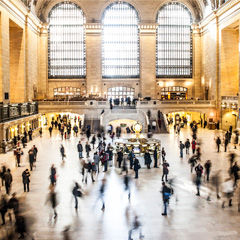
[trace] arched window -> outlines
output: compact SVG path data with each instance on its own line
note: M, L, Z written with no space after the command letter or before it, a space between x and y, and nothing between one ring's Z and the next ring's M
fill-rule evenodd
M157 33L157 45L156 74L158 78L192 78L192 31L191 27L192 21L192 16L188 8L184 5L180 3L176 2L170 2L162 7L158 12L157 19L158 26Z
M134 7L128 3L122 2L117 2L110 5L104 12L102 21L103 25L102 46L103 44L102 63L102 70L103 78L139 78L139 31L138 27L139 19L138 14Z
M49 14L48 54L48 74L49 78L85 78L86 76L85 46L85 34L84 29L85 17L83 12L81 8L77 5L73 3L67 2L63 2L58 4L53 7Z

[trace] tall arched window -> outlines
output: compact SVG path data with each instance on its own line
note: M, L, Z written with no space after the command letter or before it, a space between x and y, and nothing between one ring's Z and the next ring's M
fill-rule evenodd
M110 5L104 12L102 21L103 25L102 46L103 44L102 63L102 70L103 78L139 78L139 31L138 27L139 19L138 14L134 7L128 3L122 2L117 2Z
M158 11L157 20L158 25L157 34L157 45L156 74L158 78L192 78L192 31L191 27L192 21L192 16L188 8L184 5L180 3L176 2L170 2L165 5Z
M85 34L84 29L85 17L83 12L81 8L77 5L73 3L69 2L63 2L58 4L53 7L49 14L48 54L48 72L49 78L86 78L85 41Z

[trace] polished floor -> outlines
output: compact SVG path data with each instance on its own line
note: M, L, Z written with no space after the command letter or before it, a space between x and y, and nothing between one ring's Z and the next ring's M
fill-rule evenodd
M133 217L137 214L142 224L142 231L146 240L174 239L191 240L229 239L233 240L240 239L240 214L237 209L238 197L236 192L232 208L221 209L222 199L218 200L213 192L211 201L205 201L211 188L209 184L203 183L201 190L201 197L196 196L196 189L193 181L195 174L190 174L190 168L187 161L189 157L184 154L184 159L179 159L179 141L190 137L190 129L184 129L178 138L173 132L169 134L155 134L154 138L159 138L166 150L166 158L170 165L170 178L175 178L175 194L171 197L168 216L162 216L163 206L161 194L161 183L162 168L140 169L138 180L132 179L131 184L132 195L130 203L124 189L122 177L114 166L106 174L102 172L96 177L96 183L91 183L90 176L87 184L81 182L81 172L76 145L81 137L72 137L68 140L62 140L56 129L51 139L47 131L45 131L42 138L37 138L28 144L22 159L21 168L15 168L15 160L12 152L0 156L0 161L12 169L14 179L12 189L23 199L30 233L36 240L47 239L64 239L63 230L69 225L69 239L94 240L128 240L128 232L132 225ZM222 169L222 180L228 177L229 161L225 152L216 153L214 138L218 135L223 133L199 128L198 137L201 141L202 155L202 163L209 159L213 162L212 172ZM56 221L49 222L50 208L45 204L48 192L50 169L52 163L56 164L58 175L56 190L59 198L59 204L57 208L58 216ZM36 168L31 173L30 193L23 193L23 189L21 175L24 169L28 167L28 158L27 151L33 144L37 145L39 151ZM79 208L77 214L74 208L74 200L72 196L72 189L75 180L81 183L86 195L79 200ZM101 202L98 198L101 178L107 178L107 185L105 197L106 207L105 211L101 212ZM67 156L64 165L61 160L59 148L62 143L65 147ZM138 230L132 234L132 239L139 239ZM87 139L81 136L83 142ZM5 192L3 186L1 191Z

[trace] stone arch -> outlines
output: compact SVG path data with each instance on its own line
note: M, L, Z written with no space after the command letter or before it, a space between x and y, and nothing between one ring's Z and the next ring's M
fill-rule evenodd
M115 0L112 0L108 1L108 2L104 4L99 13L98 18L98 19L102 20L103 15L106 9L113 4L118 2L120 2ZM137 5L137 4L132 1L128 0L130 1L122 1L122 2L130 4L136 11L138 13L139 21L141 21L142 17L143 13L142 15L140 8Z
M187 7L192 15L193 21L193 22L197 22L201 20L203 15L200 7L196 1L194 0L184 1L186 0L178 0L177 2L181 3ZM172 2L169 0L164 0L160 2L154 12L154 17L155 21L157 19L158 11L165 5L170 2Z
M60 0L53 1L49 0L43 2L38 11L38 16L42 22L47 22L49 13L53 7L54 7L58 4L63 2ZM86 20L88 17L88 13L86 9L83 5L83 4L76 0L71 0L70 2L74 3L81 8L84 14Z

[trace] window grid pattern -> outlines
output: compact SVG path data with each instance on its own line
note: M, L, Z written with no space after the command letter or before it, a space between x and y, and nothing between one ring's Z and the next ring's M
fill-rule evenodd
M102 72L103 78L139 78L139 31L138 27L139 19L138 14L134 7L127 3L121 2L111 4L104 12L102 23L103 21L102 50Z
M81 90L80 88L72 87L62 87L58 88L54 88L54 96L60 96L58 95L63 96L67 95L80 96L81 94Z
M68 2L64 2L56 5L49 13L48 56L48 72L49 78L86 78L86 64L85 41L85 34L84 29L85 17L83 12L80 7L73 3Z
M115 87L111 88L108 88L108 100L112 99L112 100L116 99L120 99L121 101L122 97L125 101L125 98L130 97L131 101L134 97L134 93L135 94L134 88L126 87Z
M191 27L192 21L192 16L190 12L186 6L180 3L172 2L165 5L158 11L157 20L158 25L157 34L157 45L156 74L158 78L192 78L192 31Z

